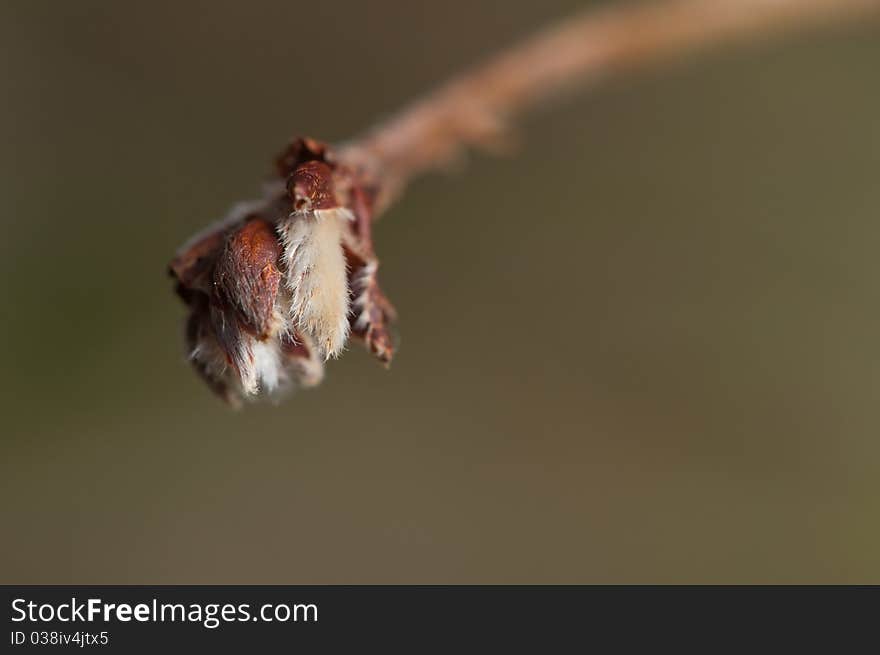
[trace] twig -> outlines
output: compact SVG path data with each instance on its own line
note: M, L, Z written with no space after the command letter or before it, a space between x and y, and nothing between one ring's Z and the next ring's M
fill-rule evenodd
M490 146L505 136L507 121L558 91L578 83L593 82L626 68L660 62L702 47L880 11L880 0L660 0L649 3L626 3L574 17L457 78L366 135L335 150L306 137L292 142L276 160L276 178L269 183L262 199L235 207L227 218L187 243L170 264L179 295L190 310L185 337L191 364L215 392L232 404L282 386L287 382L309 387L322 380L324 361L341 353L350 334L359 338L387 366L395 352L389 328L396 312L379 287L370 225L414 176L444 165L467 146Z
M401 192L410 178L446 164L465 146L490 146L502 137L511 118L569 86L594 82L624 69L658 63L700 48L730 41L760 38L768 34L848 19L880 10L879 0L668 0L656 2L620 3L572 17L462 75L390 119L362 138L342 147L339 158L361 172L365 183L380 190L379 208L383 208Z

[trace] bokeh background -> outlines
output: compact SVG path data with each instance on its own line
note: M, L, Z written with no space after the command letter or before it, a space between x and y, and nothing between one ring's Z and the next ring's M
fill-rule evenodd
M164 269L179 244L238 200L253 197L279 146L298 133L333 141L352 136L452 73L585 4L569 0L503 3L450 0L443 2L60 2L4 0L0 6L0 186L3 202L0 244L0 430L0 581L7 583L257 583L880 582L880 265L876 254L880 237L880 24L863 23L710 54L621 78L542 110L523 124L519 153L508 158L473 157L462 172L420 180L376 228L383 283L401 313L399 356L387 373L357 345L330 367L323 387L237 413L222 407L187 367L180 338L184 313Z

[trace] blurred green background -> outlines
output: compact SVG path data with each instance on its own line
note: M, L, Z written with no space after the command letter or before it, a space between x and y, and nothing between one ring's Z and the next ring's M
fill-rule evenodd
M181 339L183 313L164 268L180 243L239 200L254 196L276 150L297 133L332 141L350 137L455 71L585 4L568 0L496 4L489 2L58 2L5 0L0 7L0 187L4 201L0 246L2 401L0 582L14 583L880 582L880 266L876 254L880 232L880 25L864 23L749 47L717 51L572 95L525 121L518 155L500 160L476 155L463 172L420 180L376 228L383 283L401 313L399 356L387 373L357 345L329 368L325 384L281 402L231 413L210 394L185 363Z

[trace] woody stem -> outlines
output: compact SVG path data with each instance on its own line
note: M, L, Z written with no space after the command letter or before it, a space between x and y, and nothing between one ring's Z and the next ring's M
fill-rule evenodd
M559 91L576 84L597 83L610 75L636 67L656 64L699 49L728 42L748 40L828 22L852 19L880 10L880 0L659 0L651 2L623 3L573 16L475 67L410 106L359 139L343 146L339 152L340 160L358 171L364 185L378 190L377 212L389 204L413 177L446 164L463 147L489 145L503 135L509 120Z

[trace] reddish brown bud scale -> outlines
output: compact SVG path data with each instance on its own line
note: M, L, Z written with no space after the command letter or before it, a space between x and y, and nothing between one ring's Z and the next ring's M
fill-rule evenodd
M396 319L396 311L379 286L377 275L378 263L374 256L347 247L345 251L349 269L349 278L354 300L352 307L352 333L363 340L368 349L387 367L394 357L395 345L389 327Z
M288 180L288 193L293 204L294 210L313 210L332 209L340 206L334 191L332 171L326 163L319 161L310 161L299 165L293 172Z
M222 354L216 339L211 321L207 295L199 293L194 293L190 305L191 313L187 320L185 334L185 342L193 367L199 376L215 394L232 406L240 406L240 400L230 387L227 377L221 374L221 369L227 364L220 362L219 358ZM201 356L193 356L201 350Z
M188 289L200 289L206 291L210 288L210 277L216 257L224 245L225 233L222 229L213 231L198 239L181 250L169 265L169 271L179 282L182 286Z
M216 264L213 277L216 291L237 309L247 328L261 339L267 339L275 326L275 304L282 276L278 266L281 249L272 224L262 219L253 219L228 237L225 247Z
M234 367L239 372L242 367L242 359L239 355L242 342L242 337L239 323L233 313L228 311L219 303L211 303L209 313L213 331L228 364Z
M361 316L354 326L354 333L362 338L371 352L385 365L390 365L395 349L394 340L390 332L389 327L395 315L395 311L379 288L375 279L369 283L365 292L366 296Z
M327 149L325 144L307 137L293 139L277 157L275 161L277 174L283 179L287 178L299 165L305 162L315 160L326 161Z

